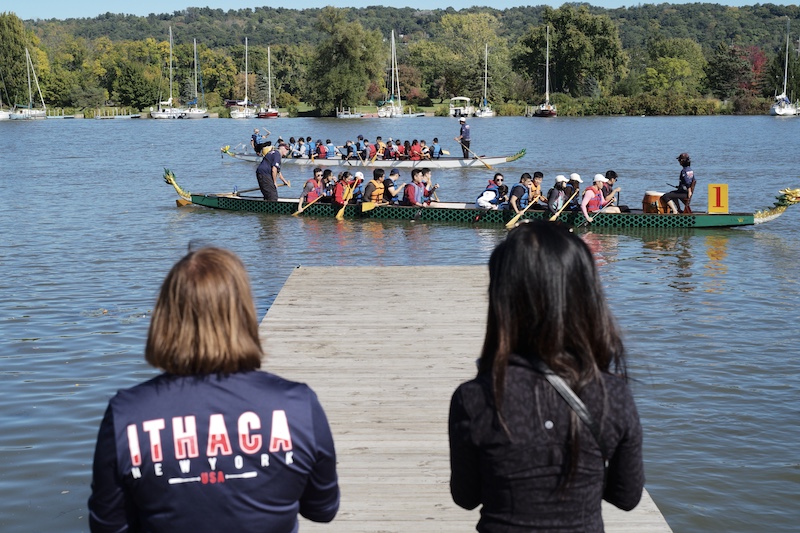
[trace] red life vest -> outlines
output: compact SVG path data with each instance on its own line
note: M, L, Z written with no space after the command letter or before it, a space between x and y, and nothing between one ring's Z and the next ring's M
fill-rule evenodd
M321 182L319 184L316 179L312 178L306 182L306 185L311 184L311 190L307 193L306 198L306 202L310 202L323 195L323 190Z
M604 204L604 199L603 195L602 190L598 190L598 187L592 186L587 189L587 191L591 189L594 195L587 204L587 212L595 212L601 210Z

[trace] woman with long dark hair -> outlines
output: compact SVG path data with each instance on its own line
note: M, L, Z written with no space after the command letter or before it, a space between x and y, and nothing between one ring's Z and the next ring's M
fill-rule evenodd
M644 483L641 427L631 391L628 387L623 344L605 300L593 258L585 242L562 226L546 222L531 222L513 229L491 255L488 321L477 377L459 386L452 398L449 421L452 497L458 505L469 510L483 504L477 530L484 533L534 531L603 532L601 501L605 500L626 511L638 505ZM575 394L589 411L585 421L564 397ZM559 379L570 390L561 393L551 381Z

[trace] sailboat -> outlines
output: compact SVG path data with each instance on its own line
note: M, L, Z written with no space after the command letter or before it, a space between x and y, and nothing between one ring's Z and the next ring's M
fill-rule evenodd
M265 109L262 107L258 114L258 118L279 118L279 109L272 107L272 93L271 60L271 50L268 46L268 101Z
M392 30L391 39L391 85L388 98L378 110L378 118L411 118L424 116L424 113L404 113L400 92L400 86L394 30Z
M770 114L774 116L794 116L798 114L797 104L791 103L786 93L787 89L788 68L789 48L789 20L787 17L787 38L784 81L783 88L783 92L775 97L776 101L772 105L770 109Z
M547 26L546 49L546 73L545 96L545 102L535 108L533 115L537 117L553 117L557 116L557 111L556 106L550 103L549 96L549 25Z
M198 106L198 58L196 40L194 38L194 99L188 102L188 108L184 114L179 118L208 118L209 116L207 108ZM201 88L202 86L202 80L201 82Z
M151 109L150 116L155 119L176 119L180 117L187 111L173 106L173 100L172 96L173 92L173 55L172 51L173 47L173 40L171 27L170 25L169 30L170 59L169 61L169 98L165 101L158 102L158 109L156 110Z
M485 52L484 88L483 100L479 108L475 113L475 117L491 117L495 116L495 113L487 99L488 79L488 43L486 43Z
M14 109L9 114L9 118L13 120L23 120L46 119L46 108L30 54L27 48L25 48L28 83L28 88L29 98L27 106L15 105ZM35 83L41 101L42 109L34 109L33 102L32 79Z
M255 110L249 105L248 94L248 40L246 36L245 41L245 97L242 105L239 105L231 109L230 114L232 119L243 119L254 118L256 114Z

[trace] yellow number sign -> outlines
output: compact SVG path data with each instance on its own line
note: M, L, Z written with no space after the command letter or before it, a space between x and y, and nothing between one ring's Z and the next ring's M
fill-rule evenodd
M729 214L728 185L726 184L708 184L708 213Z

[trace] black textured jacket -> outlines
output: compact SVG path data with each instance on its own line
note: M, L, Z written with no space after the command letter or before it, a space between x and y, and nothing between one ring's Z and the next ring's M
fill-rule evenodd
M454 394L451 403L449 422L451 469L451 493L456 504L469 510L483 504L477 530L482 533L537 531L581 532L603 532L601 500L605 499L621 509L630 510L639 503L644 484L642 453L642 431L632 394L626 383L617 376L603 374L603 384L588 385L580 395L594 419L600 421L602 439L610 456L605 491L603 491L603 461L600 449L588 428L576 417L579 429L580 457L576 473L567 486L562 485L569 468L569 427L572 410L550 383L521 356L512 355L507 372L503 412L511 436L504 432L497 418L488 375L482 376L461 385Z

